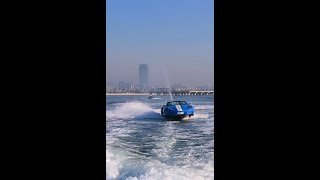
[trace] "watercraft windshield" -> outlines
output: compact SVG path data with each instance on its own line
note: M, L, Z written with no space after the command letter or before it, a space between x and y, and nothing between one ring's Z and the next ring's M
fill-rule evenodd
M182 105L184 105L188 104L184 101L175 101L171 102L169 102L168 101L167 106Z

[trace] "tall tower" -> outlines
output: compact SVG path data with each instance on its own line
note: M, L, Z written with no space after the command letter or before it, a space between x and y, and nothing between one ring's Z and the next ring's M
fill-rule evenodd
M146 64L140 64L139 67L139 83L140 89L147 89L148 87L148 65Z

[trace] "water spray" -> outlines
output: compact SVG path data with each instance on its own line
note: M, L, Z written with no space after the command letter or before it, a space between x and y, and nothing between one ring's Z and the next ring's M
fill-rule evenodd
M171 85L170 84L168 72L166 67L163 67L163 74L165 78L165 85L167 89L168 87L168 91L170 98L170 100L173 101L173 99L171 89Z

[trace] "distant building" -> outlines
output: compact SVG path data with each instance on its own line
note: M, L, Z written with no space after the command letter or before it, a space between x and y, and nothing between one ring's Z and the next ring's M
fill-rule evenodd
M156 88L155 91L163 91L168 92L172 89L168 88L162 88L164 87L160 88Z
M172 88L176 89L177 88L187 88L187 86L181 83L176 83L172 85Z
M116 89L117 88L117 84L115 83L106 83L106 86L107 90Z
M139 84L133 84L133 89L139 89Z
M139 83L140 89L147 89L149 85L148 84L148 65L146 64L140 64L139 67Z
M202 85L204 86L197 86L196 89L202 90L206 90L210 89L210 87L206 85Z
M106 86L106 91L108 92L112 92L117 90L118 84L116 83L107 83Z
M118 83L118 89L122 90L127 89L132 89L132 83L124 82L122 81Z

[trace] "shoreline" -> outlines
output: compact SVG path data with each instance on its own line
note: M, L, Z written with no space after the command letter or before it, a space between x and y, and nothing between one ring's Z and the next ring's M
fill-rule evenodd
M135 95L134 96L136 95L147 96L151 95L148 93L144 94L138 93L106 93L107 96L117 96L122 95L120 96L126 95L131 96Z
M148 93L144 94L138 93L137 94L133 93L106 93L106 96L150 96L150 94ZM213 95L171 95L174 96L212 96L213 98ZM154 95L153 93L153 96L171 96L169 95Z

